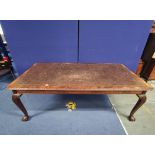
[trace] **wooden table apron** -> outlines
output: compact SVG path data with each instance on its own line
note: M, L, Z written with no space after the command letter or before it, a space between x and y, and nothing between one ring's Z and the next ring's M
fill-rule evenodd
M10 84L10 85L7 87L13 91L12 99L13 101L17 106L24 114L24 115L22 118L23 121L25 121L29 120L29 116L27 111L20 99L21 95L26 94L135 94L138 96L138 100L137 102L131 111L129 116L128 117L130 121L135 121L135 117L134 116L135 112L145 103L146 99L146 94L147 90L151 89L151 87L149 87L149 85L145 84L141 79L132 73L131 74L137 81L140 80L140 84L141 83L147 88L139 89L125 89L127 90L112 88L106 88L101 90L96 87L97 89L84 89L84 87L75 89L61 89L63 88L57 89L52 89L52 90L45 85L45 87L44 89L40 88L42 89L31 89L27 87L20 88L16 87L18 88L15 87L18 86L18 81L22 81L23 80L22 78L28 77L27 72L30 70L33 70L34 67L33 66L22 75ZM93 67L93 66L97 67L97 66L98 65L92 64L90 65L83 65L84 67L87 66L90 70L91 72L90 66ZM57 64L53 64L56 66L61 65L59 63L56 65ZM76 65L74 64L70 64L70 66L73 65L78 66L78 64ZM71 73L71 75L75 75L74 74L75 71ZM73 77L70 78L77 77L77 73L76 76L71 76ZM52 63L48 65L51 66L52 66L53 63ZM128 74L130 72L126 70L125 70ZM28 74L32 75L32 71ZM83 78L79 78L78 76L78 80L80 80ZM123 69L120 66L116 69L120 68ZM98 67L101 67L101 63L99 66ZM83 71L82 69L78 71ZM47 71L46 71L43 73L47 73ZM70 77L70 75L68 75L66 76ZM38 65L42 66L41 64ZM33 65L36 66L36 65L37 64ZM66 66L66 64L63 65ZM68 63L67 66L69 65ZM59 68L58 71L59 73ZM60 79L62 80L61 77ZM137 82L136 84L138 85ZM108 65L110 66L110 64ZM110 67L108 68L110 69ZM63 74L62 76L64 76ZM62 63L61 64L62 66ZM131 81L132 83L132 80Z

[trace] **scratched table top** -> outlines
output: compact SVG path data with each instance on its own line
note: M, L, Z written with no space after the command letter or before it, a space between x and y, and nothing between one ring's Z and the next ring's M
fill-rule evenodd
M152 87L134 73L132 72L122 64L92 64L70 63L37 63L33 65L26 71L11 83L8 87L11 90L39 90L68 91L104 91L111 91L115 92L116 91L146 91L150 89Z

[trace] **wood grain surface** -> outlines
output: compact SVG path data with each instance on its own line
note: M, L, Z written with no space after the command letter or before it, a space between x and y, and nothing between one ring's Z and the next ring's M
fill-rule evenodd
M117 92L119 93L124 92L128 93L132 92L138 94L138 92L146 91L152 88L152 87L134 73L121 64L94 64L62 63L36 63L10 84L8 85L8 89L12 90L21 91L21 93L25 91L32 93L35 91L39 93L43 91L48 92L50 91L54 93L63 93L68 92L72 93L87 92L94 92L102 93L106 92L108 93L113 92L113 93Z

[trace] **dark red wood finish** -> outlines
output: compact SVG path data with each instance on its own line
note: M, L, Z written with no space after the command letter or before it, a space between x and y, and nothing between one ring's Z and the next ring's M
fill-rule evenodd
M134 73L121 64L89 64L67 63L36 63L10 84L9 84L8 88L13 91L13 100L15 103L21 110L24 114L23 121L27 121L29 117L25 108L20 100L20 94L28 93L39 94L138 94L139 100L129 116L129 120L134 121L135 119L133 115L144 102L145 100L144 98L146 91L152 89L152 87Z

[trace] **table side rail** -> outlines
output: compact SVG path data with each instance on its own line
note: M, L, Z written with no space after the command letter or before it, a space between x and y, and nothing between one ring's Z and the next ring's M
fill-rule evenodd
M28 94L142 94L146 91L69 91L53 90L13 90L14 93L23 94L27 93Z

